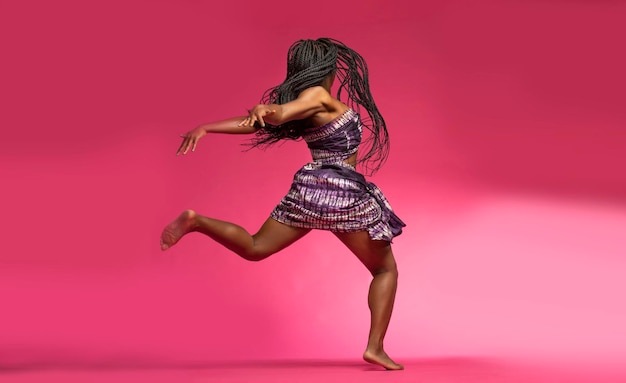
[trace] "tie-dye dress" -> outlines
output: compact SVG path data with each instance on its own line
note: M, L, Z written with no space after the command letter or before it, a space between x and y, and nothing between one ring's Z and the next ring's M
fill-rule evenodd
M362 136L362 125L358 114L351 109L326 124L305 130L303 137L311 152L313 161L302 167L295 175L290 190L272 212L271 217L279 222L296 227L327 230L335 232L353 232L367 230L371 239L391 241L394 236L400 235L405 224L396 215L380 189L370 182L352 166L343 162L358 151Z

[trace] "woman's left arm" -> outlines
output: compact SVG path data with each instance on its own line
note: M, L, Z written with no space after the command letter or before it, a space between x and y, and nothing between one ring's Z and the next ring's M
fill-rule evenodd
M259 104L250 110L249 116L238 125L243 126L254 126L257 122L261 127L265 127L265 122L275 125L279 125L289 121L305 119L321 112L326 112L331 104L332 98L330 94L321 86L317 86L306 89L302 92L297 99L284 104Z

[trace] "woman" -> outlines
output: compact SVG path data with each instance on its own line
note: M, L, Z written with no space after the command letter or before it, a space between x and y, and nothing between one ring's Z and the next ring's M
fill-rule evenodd
M305 139L314 159L296 173L291 188L256 234L252 235L238 225L199 215L191 210L185 211L164 229L161 238L161 247L165 251L189 232L199 232L210 237L247 260L259 261L283 249L304 236L312 229L328 229L343 242L369 270L373 276L369 291L368 302L371 313L370 331L367 346L363 356L365 360L391 370L403 369L384 352L383 341L391 316L396 292L398 274L391 246L391 239L402 232L403 223L394 213L381 191L355 170L357 162L371 172L375 172L385 160L389 145L385 123L370 94L366 63L360 55L337 40L322 38L315 40L299 40L289 48L287 76L283 83L265 92L261 103L250 110L248 115L202 125L184 135L176 155L196 150L197 142L208 133L256 134L252 146L267 146L284 139ZM336 75L340 82L336 98L331 96L331 88ZM368 138L361 144L363 127L369 131ZM345 105L340 99L344 90L348 96ZM360 146L362 154L357 161L357 151ZM362 120L360 114L363 109L367 113Z

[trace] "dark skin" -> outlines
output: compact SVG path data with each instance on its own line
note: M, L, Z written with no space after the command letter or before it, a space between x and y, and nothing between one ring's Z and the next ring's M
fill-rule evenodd
M398 271L389 241L372 240L366 231L345 233L333 233L365 266L373 277L369 290L368 303L371 314L370 328L367 345L363 357L367 362L379 365L389 370L401 370L403 366L394 362L384 351L383 342L391 317L397 287ZM264 127L265 122L277 125L294 120L303 120L312 126L320 126L333 120L345 112L349 107L329 94L335 76L330 74L321 85L305 89L297 99L285 104L256 105L248 115L201 125L181 136L183 140L176 154L185 154L195 151L199 140L208 133L243 134L251 134L256 131L255 122ZM285 248L306 235L310 229L292 227L269 218L253 236L241 227L235 224L199 215L194 210L186 210L164 229L161 238L161 249L165 250L173 246L187 233L198 232L206 235L248 261L260 261ZM344 162L356 165L356 154Z

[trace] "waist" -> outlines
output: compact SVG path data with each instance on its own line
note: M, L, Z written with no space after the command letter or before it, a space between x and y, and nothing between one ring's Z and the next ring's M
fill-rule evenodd
M303 169L308 170L313 170L327 168L333 168L344 169L350 171L356 172L356 165L354 159L350 158L346 159L340 159L332 161L327 159L321 160L320 159L310 162L303 166Z

